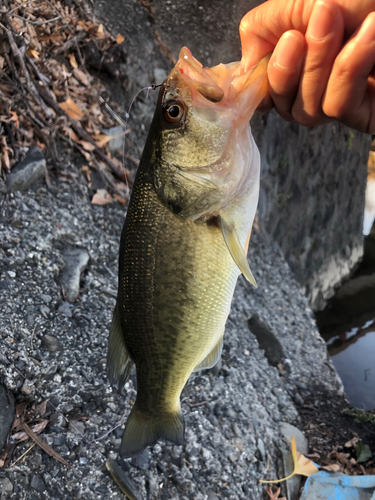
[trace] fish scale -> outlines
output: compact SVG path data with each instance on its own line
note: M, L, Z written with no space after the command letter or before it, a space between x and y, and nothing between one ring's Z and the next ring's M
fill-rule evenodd
M122 239L127 247L121 249L119 298L124 304L123 328L127 333L127 345L133 358L137 360L137 372L138 402L143 411L160 412L159 407L168 406L175 395L180 393L194 367L205 358L217 340L218 333L222 332L228 312L228 307L238 275L238 270L226 247L220 228L213 224L199 224L178 219L158 198L152 185L147 183L141 173L135 184ZM183 257L184 269L179 265ZM134 253L138 253L138 259L134 259ZM140 331L143 342L139 343Z

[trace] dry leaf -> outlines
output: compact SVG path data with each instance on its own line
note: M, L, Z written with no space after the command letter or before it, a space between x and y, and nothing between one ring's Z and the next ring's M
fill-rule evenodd
M128 200L127 198L123 198L123 197L117 194L112 195L114 196L114 197L120 204L125 205L127 204Z
M36 443L45 451L51 456L62 463L70 468L72 467L61 457L61 455L51 448L48 444L35 434L25 422L23 422L23 425L26 432L31 438L35 443Z
M100 134L93 137L93 138L98 146L98 147L102 147L106 145L113 137L105 134Z
M100 24L97 30L97 35L99 38L103 38L104 34L104 29L103 24Z
M96 149L96 146L88 141L80 140L77 142L87 151L92 151Z
M81 120L84 116L84 114L69 96L68 98L65 102L59 103L59 106L67 113L70 118L77 120Z
M116 42L117 44L121 44L125 39L124 36L123 36L120 34L118 34L116 38Z
M39 52L33 49L29 48L27 51L28 55L34 59L38 59L39 57Z
M69 58L70 65L74 68L78 68L78 64L75 58L74 54L71 54Z
M338 472L342 469L341 468L338 464L332 464L330 465L321 467L327 471Z
M286 500L286 498L284 497L279 497L281 490L280 486L279 488L278 486L275 492L273 492L272 486L269 487L265 489L265 490L271 500Z
M110 194L104 189L99 189L94 195L91 202L93 204L104 205L112 203L114 201Z
M1 141L2 159L1 157L2 162L7 170L10 171L10 161L8 152L8 148L6 142L6 137L4 136L1 137Z
M46 36L38 36L38 40L41 41L58 41L62 38L61 37L60 33L56 32L50 35Z
M44 420L38 424L34 425L31 429L35 434L38 434L42 432L46 426L48 424L49 420ZM17 441L20 442L27 440L30 437L26 431L25 430L20 432L19 432L12 435L12 438ZM24 427L25 423L23 421L22 426Z
M81 70L79 68L75 68L73 71L73 74L76 79L83 84L83 85L88 86L89 82L89 76Z
M290 478L295 474L307 476L307 477L318 471L318 469L313 462L297 451L295 440L292 435L291 442L292 454L294 466L293 472L288 476L284 478L276 480L259 480L260 482L265 483L278 483L286 480Z
M47 413L47 405L49 401L49 399L47 399L41 403L37 405L33 411L38 415L42 417Z
M12 117L8 120L14 122L17 128L19 128L19 121L18 114L10 109L9 108L9 113L11 116Z

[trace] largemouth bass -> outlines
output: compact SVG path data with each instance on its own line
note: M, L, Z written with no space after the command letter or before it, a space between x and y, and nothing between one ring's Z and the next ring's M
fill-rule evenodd
M184 425L180 409L180 394L191 373L214 366L220 358L225 325L239 272L255 285L246 255L259 192L259 153L251 134L249 120L258 104L267 92L267 58L251 70L242 74L241 62L204 69L187 48L182 48L176 66L161 86L156 109L137 174L121 238L118 295L109 339L108 366L109 381L122 389L135 362L137 375L137 397L126 424L120 451L121 457L137 456L147 445L153 445L160 437L179 445L183 443Z

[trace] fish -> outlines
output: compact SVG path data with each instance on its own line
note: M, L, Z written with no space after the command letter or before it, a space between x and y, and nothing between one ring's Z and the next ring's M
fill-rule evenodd
M259 194L260 155L251 133L249 120L260 102L267 94L267 57L249 71L243 72L243 61L206 68L193 56L188 48L182 47L177 63L161 86L154 115L136 176L121 236L119 263L119 286L109 337L107 367L109 382L119 390L123 388L135 363L138 394L127 420L119 453L124 458L135 456L162 439L181 446L184 436L184 424L180 404L180 394L192 372L213 367L220 359L226 322L238 277L241 272L250 283L257 286L246 257Z

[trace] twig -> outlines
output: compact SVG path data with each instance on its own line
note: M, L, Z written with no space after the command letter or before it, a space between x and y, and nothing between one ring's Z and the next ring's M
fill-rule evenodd
M79 61L80 65L82 65L83 67L84 64L81 52L78 45L77 40L76 43L75 43ZM73 36L74 36L74 32L66 20L61 16L62 21L65 26L66 26ZM51 0L45 0L55 12L60 15L60 13L56 7L49 1Z
M12 14L12 17L15 17L20 19L30 24L37 25L37 26L46 24L57 21L57 20L62 19L61 15L57 16L54 18L48 20L42 21L33 21L18 15L14 14Z
M31 67L35 76L41 81L42 81L44 85L50 84L51 82L51 80L39 71L34 62L26 52L25 57L27 62Z
M192 408L202 406L210 402L208 401L204 401L202 402L194 403L192 404L188 403L189 407Z
M86 31L80 31L77 35L72 37L59 48L54 54L59 55L70 49L80 41L84 40L88 35Z
M23 72L26 81L26 85L33 97L36 101L42 108L46 115L50 117L52 116L52 112L45 104L39 95L31 79L28 71L26 67L24 59L17 45L13 36L12 32L0 23L0 24L6 31L7 35L12 51L14 55L18 60Z
M34 441L34 443L16 460L7 468L9 469L11 468L23 458L36 444Z
M19 5L18 5L8 12L8 15L10 15L15 11L22 7L23 9L27 4L32 3L36 0L26 0L25 2Z
M115 298L117 298L117 293L115 293L109 290L103 289L99 292L102 293L103 293Z
M75 121L71 119L68 115L58 104L54 99L47 88L43 89L41 87L36 81L35 85L40 95L46 103L49 106L55 111L57 115L64 116L67 120L70 126L74 131L82 140L86 141L95 146L94 153L97 154L100 159L104 161L113 173L122 180L126 179L126 169L119 169L107 156L104 152L91 137L87 132L83 130L81 126Z

